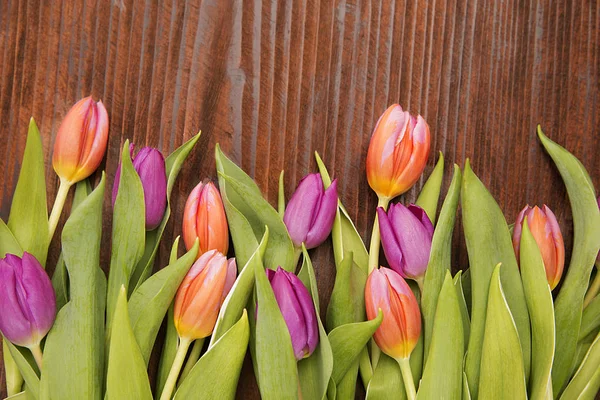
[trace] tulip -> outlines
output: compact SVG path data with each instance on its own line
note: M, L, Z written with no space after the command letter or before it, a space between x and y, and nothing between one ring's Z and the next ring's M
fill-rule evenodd
M174 324L179 337L179 342L176 354L160 398L162 400L170 399L191 343L195 340L200 339L193 348L201 349L203 339L211 335L217 319L219 311L236 278L237 267L234 259L227 260L223 254L214 249L204 253L194 263L183 280L176 294L174 306ZM199 356L199 352L195 357Z
M41 366L42 356L40 346L40 342L53 325L56 315L56 305L55 294L50 279L36 258L29 253L24 252L22 258L8 253L5 258L0 259L0 281L2 285L0 292L0 330L7 339L17 345L29 348L32 352L38 365Z
M367 280L365 288L365 305L368 320L376 319L379 309L383 314L383 319L373 337L379 349L399 363L405 384L407 394L409 399L415 399L415 389L409 362L409 358L418 341L421 331L421 317L418 303L411 289L404 279L397 273L390 269L381 267L372 271Z
M409 190L418 180L424 169L428 158L430 147L430 136L429 127L425 121L420 115L416 117L410 115L408 111L403 111L401 106L394 104L387 109L378 121L372 135L367 155L366 164L367 179L372 189L382 198L391 199Z
M167 200L167 179L165 169L165 160L161 152L155 148L147 147L142 148L135 157L133 157L134 145L130 144L130 151L132 158L133 166L140 178L144 193L146 229L152 230L158 227L162 220L165 212ZM112 203L114 207L119 187L121 164L119 164L115 177L112 195Z
M227 221L221 197L219 192L212 182L204 183L201 182L193 189L188 198L185 206L183 218L183 236L185 245L187 250L192 248L197 237L199 240L199 256L208 251L215 249L223 254L227 254L229 243L229 238Z
M277 271L267 269L267 275L273 289L275 297L286 324L291 337L292 345L296 359L299 360L310 356L314 351L318 343L319 337L317 320L315 308L310 294L302 282L297 276L278 267Z
M519 214L515 223L513 231L513 245L518 261L520 252L520 242L521 238L523 221L527 216L527 222L533 236L540 250L544 264L547 279L551 289L555 289L561 278L564 266L565 252L563 238L556 218L552 211L545 205L541 209L536 206L532 208L528 204Z
M412 204L407 207L399 203L390 206L387 214L381 206L377 210L380 225L381 239L385 255L391 268L405 278L414 279L422 288L422 283L429 260L433 233L434 229L430 219L422 208Z
M55 142L52 162L54 170L60 179L60 185L49 221L50 240L53 235L70 187L74 184L88 177L98 168L105 153L107 145L109 124L107 112L102 102L95 102L91 96L80 100L70 109L60 125Z
M301 248L303 242L307 249L315 248L325 241L331 231L336 214L338 201L337 192L337 182L335 179L328 188L324 189L321 175L316 173L305 176L300 182L285 210L283 219L292 241L297 248Z

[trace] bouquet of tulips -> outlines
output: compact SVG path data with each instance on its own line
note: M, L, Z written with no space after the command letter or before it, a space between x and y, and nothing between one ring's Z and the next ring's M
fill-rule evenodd
M107 144L109 119L102 103L86 98L76 104L61 123L54 148L53 165L61 183L49 218L47 212L43 154L39 131L32 120L8 223L0 222L1 327L8 394L14 399L234 399L242 363L249 348L261 396L266 399L354 399L359 376L369 399L409 398L593 399L600 387L600 273L594 269L600 247L600 212L594 188L581 162L538 130L538 136L564 179L572 205L575 234L570 264L555 301L552 294L562 277L566 254L560 228L550 208L525 207L511 226L467 161L463 171L455 164L452 181L437 215L445 162L441 155L414 205L390 202L410 189L423 174L431 148L428 123L394 104L380 117L372 136L366 160L367 181L380 198L368 250L338 196L337 185L316 153L319 172L305 176L286 205L282 171L277 209L264 198L256 183L216 146L215 157L219 188L206 179L191 191L183 211L182 235L186 253L179 256L179 237L173 242L169 263L153 273L157 250L171 212L171 193L177 175L201 134L196 135L166 158L156 149L146 148L137 151L125 141L112 192L112 228L108 280L99 265L105 180L103 173L93 189L91 176L101 163ZM316 276L309 252L331 236L336 269L335 283L327 309L321 311ZM452 236L460 201L470 267L451 276ZM50 279L44 269L49 247L71 187L76 186L69 216L61 230L61 254ZM151 383L146 370L153 350L161 355L156 379ZM164 320L166 325L163 342L155 342ZM389 267L382 266L381 246Z

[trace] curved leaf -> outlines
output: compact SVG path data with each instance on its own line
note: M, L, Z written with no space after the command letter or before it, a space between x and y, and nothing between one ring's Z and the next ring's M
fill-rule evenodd
M560 398L565 400L576 399L586 399L593 400L600 389L600 332L592 344L579 368L571 380Z
M543 400L548 398L547 390L551 387L551 372L554 355L555 339L555 329L553 300L550 288L547 282L543 260L540 251L534 238L529 229L527 219L525 219L521 236L520 253L520 263L522 279L531 322L532 338L532 354L531 373L529 387L531 398Z
M171 203L170 198L175 182L184 162L200 138L201 132L199 132L168 156L165 161L165 168L167 179L167 206L162 220L159 226L155 230L145 232L145 246L143 255L141 259L137 264L132 273L129 291L131 292L139 287L152 273L154 262L163 233L171 214Z
M152 394L144 360L132 329L128 310L126 289L123 285L117 299L111 333L111 343L108 360L106 383L106 400L129 399L152 399Z
M5 343L7 348L10 352L11 356L19 370L20 373L30 391L31 395L35 398L38 398L38 394L40 389L40 380L37 371L37 367L33 367L34 362L30 353L29 350L16 346L2 336L3 343Z
M381 310L375 319L363 322L346 324L338 327L331 331L328 335L332 350L334 362L332 376L337 385L360 354L362 350L368 342L381 323L383 316Z
M487 310L481 358L481 367L478 394L478 399L526 399L527 395L522 353L518 333L501 283L500 274L501 263L493 271L489 288L489 298L487 304Z
M600 296L596 296L584 310L583 310L581 326L579 334L579 340L581 340L599 328L600 328Z
M353 253L349 252L337 268L334 286L328 307L326 320L327 328L330 331L339 326L349 323L362 321L365 319L364 296L364 289L367 277L365 272L354 263L353 258Z
M438 161L434 169L422 188L416 201L416 204L425 210L433 225L435 225L437 209L443 177L444 169L444 157L442 152L439 152L439 156Z
M461 195L464 234L468 252L470 269L472 306L471 311L471 329L465 368L472 395L478 394L479 374L486 316L488 296L493 267L499 263L503 265L500 273L506 299L515 322L520 340L525 373L527 378L530 368L531 346L530 325L526 301L511 239L504 215L494 199L474 173L467 160L464 172Z
M43 399L99 399L103 396L104 354L104 340L100 332L104 331L106 280L104 273L99 266L100 244L102 233L102 207L105 185L104 173L98 186L71 214L62 231L62 254L68 271L70 283L69 302L58 312L55 322L46 339L44 350L44 363L41 380L42 384Z
M28 131L27 140L17 183L11 205L8 227L11 231L23 250L33 254L40 263L45 266L49 243L49 232L46 192L43 146L38 128L33 118L31 118Z
M170 264L153 275L134 291L129 302L129 313L134 334L144 360L147 366L153 348L156 337L169 307L173 300L182 281L195 260L199 246L197 239L195 245L189 251L176 261Z
M249 328L247 312L244 310L240 319L219 338L198 361L191 370L189 374L183 381L178 388L174 398L176 400L181 399L185 400L192 399L235 399L237 384L248 344L249 336Z
M114 310L121 286L129 290L130 278L134 268L141 258L144 252L145 234L145 209L143 188L139 177L133 166L129 152L129 141L126 141L123 147L121 158L121 168L118 192L113 209L110 268L108 277L106 330L107 344L109 341Z
M568 193L573 215L574 239L571 261L559 293L555 302L556 332L556 352L552 372L553 389L555 394L559 394L566 384L572 372L573 365L582 316L583 301L589 282L589 278L600 247L600 213L598 209L595 191L587 172L579 160L565 149L546 137L538 125L538 136L544 147L553 160L563 179Z
M423 376L420 384L417 399L454 399L458 400L462 399L464 339L462 317L456 290L450 272L446 270L446 276L439 297L432 332L432 338L429 355L423 372Z
M389 400L392 394L395 399L404 400L407 398L401 372L397 361L382 353L380 357L371 380L366 391L366 400Z
M427 360L430 344L432 339L433 325L438 301L438 297L442 287L446 273L451 267L451 260L452 238L461 186L462 175L459 167L454 164L454 172L452 181L445 199L443 203L438 223L434 232L429 262L425 275L423 286L423 294L421 304L421 308L423 319L424 355L424 359Z

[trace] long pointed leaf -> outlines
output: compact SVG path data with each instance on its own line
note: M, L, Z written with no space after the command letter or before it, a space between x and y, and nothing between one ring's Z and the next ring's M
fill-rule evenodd
M416 201L416 205L417 205L424 209L433 224L435 225L437 209L440 194L444 171L444 157L442 152L439 152L439 156L438 161L434 169L425 183Z
M369 383L366 395L366 400L389 400L392 395L394 399L400 400L404 400L407 398L401 372L397 361L382 353L375 369L373 377Z
M600 213L598 209L595 191L587 172L579 160L566 150L545 136L538 125L538 136L544 147L555 163L564 181L571 205L573 215L574 239L571 261L559 293L555 302L556 330L556 352L552 372L553 387L555 395L559 394L566 384L574 368L573 362L575 355L582 315L583 300L589 283L589 278L597 255L600 248Z
M561 400L579 399L584 400L593 400L596 396L600 388L600 333L599 333L586 354L585 358L561 396Z

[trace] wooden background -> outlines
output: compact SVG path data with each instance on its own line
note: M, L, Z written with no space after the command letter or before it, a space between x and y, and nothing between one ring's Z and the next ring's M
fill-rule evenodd
M180 231L182 212L187 195L197 182L207 177L215 179L213 148L218 141L228 155L254 177L268 199L275 204L279 170L284 169L287 196L303 175L316 169L313 152L318 151L339 182L339 193L365 240L369 237L376 200L366 181L364 164L370 135L378 116L394 101L426 118L432 131L432 151L425 174L431 172L439 150L445 153L447 171L471 157L474 169L495 196L510 222L525 204L548 204L558 217L566 239L568 258L572 241L572 223L568 201L560 177L535 137L535 126L540 122L549 136L580 157L597 186L600 182L600 3L594 0L422 0L416 1L322 0L270 1L251 0L39 1L1 0L0 9L0 217L7 219L25 142L28 119L34 116L43 135L49 203L54 199L58 183L49 161L60 120L75 101L90 94L106 103L110 119L110 138L104 165L111 188L121 146L127 137L139 146L150 145L169 153L201 129L204 133L177 181L173 197L174 212L166 231L156 267L164 266L171 241ZM313 252L323 311L333 285L334 268L330 242ZM259 398L248 362L240 380L239 398ZM454 266L466 267L467 257L459 223L455 231ZM104 269L109 264L110 189L105 196ZM58 241L52 242L49 260L50 270L58 257ZM401 201L414 201L423 179ZM5 395L3 375L0 395Z

